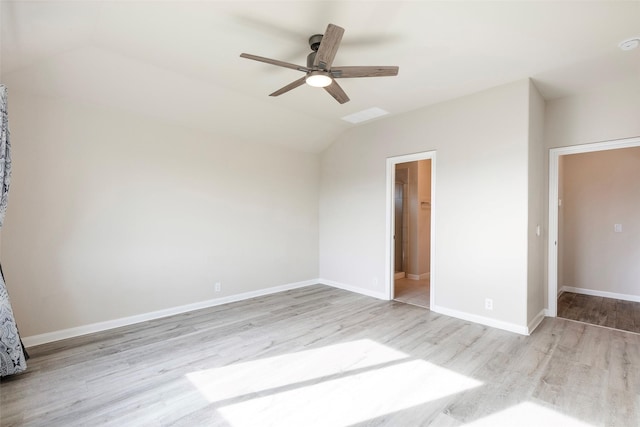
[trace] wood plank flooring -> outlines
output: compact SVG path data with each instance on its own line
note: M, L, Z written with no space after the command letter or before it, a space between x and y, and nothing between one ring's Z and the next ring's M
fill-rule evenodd
M444 316L407 304L380 300L319 285L193 312L100 333L30 348L31 358L27 373L3 379L0 385L0 425L5 426L323 426L503 426L640 426L640 335L547 317L531 336L527 337Z
M591 324L640 333L640 302L635 302L567 292L563 292L558 299L558 317L589 323Z
M414 280L406 278L394 279L394 299L397 301L415 305L425 308L430 308L430 279Z

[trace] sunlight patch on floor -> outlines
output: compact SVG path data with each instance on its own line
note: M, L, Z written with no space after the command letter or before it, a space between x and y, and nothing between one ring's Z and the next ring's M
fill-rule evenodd
M408 358L406 354L367 339L363 339L299 352L235 364L219 368L208 369L187 374L187 378L203 395L211 403L235 397L286 386L342 373L379 365Z
M566 427L592 427L592 425L576 419L543 406L530 402L523 402L523 403L510 407L506 409L465 425L469 427L510 427L516 425L520 427L559 426Z
M218 412L234 427L255 426L258 420L260 425L295 426L347 426L399 411L480 386L482 383L422 360L413 360L399 364L346 375L342 377L256 398L219 408Z
M345 426L364 421L426 403L480 386L481 382L425 361L413 359L409 355L368 339L364 339L212 369L189 373L186 377L208 401L221 405L216 409L232 427L263 425L294 426Z

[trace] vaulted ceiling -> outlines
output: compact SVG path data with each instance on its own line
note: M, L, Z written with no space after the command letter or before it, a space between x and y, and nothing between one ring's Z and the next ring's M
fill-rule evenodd
M624 52L617 46L621 40L640 36L640 1L455 2L381 1L55 1L1 1L1 79L11 90L111 107L210 132L234 140L280 144L315 153L327 147L340 133L353 126L340 117L372 107L379 107L394 115L524 78L532 77L546 99L569 95L613 80L640 79L640 49ZM322 89L304 85L277 98L267 94L302 76L301 72L239 58L243 52L305 65L309 35L323 32L329 22L346 28L334 65L396 65L401 68L397 77L346 79L339 82L352 100L341 106Z

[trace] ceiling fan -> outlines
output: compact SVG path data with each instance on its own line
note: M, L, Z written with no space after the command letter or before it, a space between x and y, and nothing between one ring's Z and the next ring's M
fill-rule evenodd
M324 34L315 34L308 39L312 51L307 57L307 67L286 62L249 54L242 52L241 57L304 72L305 76L293 82L270 94L270 96L279 96L305 83L315 87L322 87L341 104L348 102L349 98L335 79L342 78L371 77L396 76L399 70L398 66L339 66L331 67L342 38L345 29L330 23Z

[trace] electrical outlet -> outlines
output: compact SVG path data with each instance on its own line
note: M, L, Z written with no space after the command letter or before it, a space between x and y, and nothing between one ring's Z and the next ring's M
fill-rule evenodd
M485 309L488 310L493 310L493 300L489 298L486 298L485 301Z
M220 292L221 290L221 282L215 282L214 287L214 292Z

